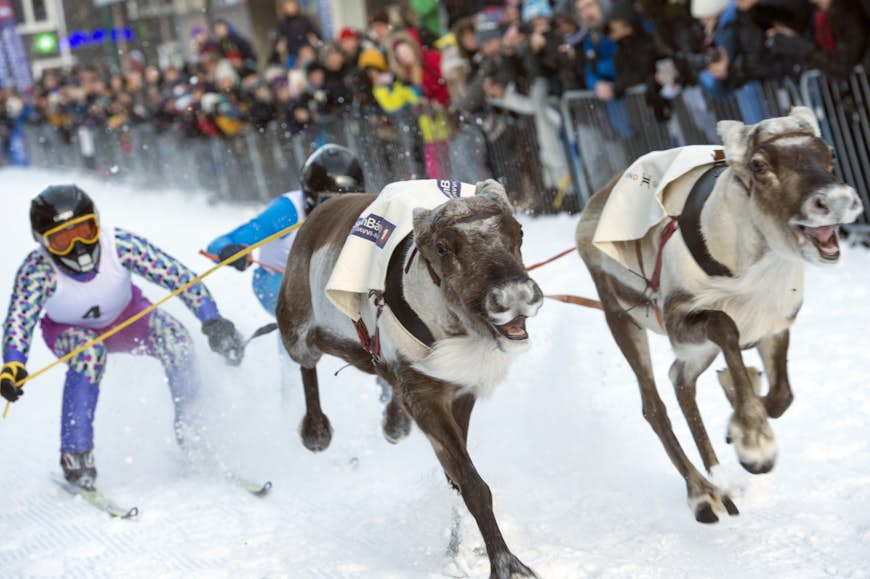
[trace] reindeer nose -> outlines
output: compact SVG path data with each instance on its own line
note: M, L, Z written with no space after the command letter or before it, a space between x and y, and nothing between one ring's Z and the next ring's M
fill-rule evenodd
M821 213L826 214L830 212L830 209L826 201L822 195L816 195L813 201L813 207Z
M855 190L851 186L841 184L827 187L818 192L809 199L808 208L808 213L821 217L832 217L836 220L847 222L853 220L862 209L862 204Z
M537 284L530 277L511 281L490 290L486 297L486 306L488 311L494 315L518 308L534 307L542 301L543 297L542 292Z

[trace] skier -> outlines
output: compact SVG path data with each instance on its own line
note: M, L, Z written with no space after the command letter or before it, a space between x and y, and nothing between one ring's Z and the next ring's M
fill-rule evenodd
M359 161L351 151L342 146L327 144L316 150L305 162L302 173L302 189L288 192L277 198L254 218L230 232L216 238L207 247L207 252L222 262L246 247L304 220L306 214L332 194L364 191L364 177ZM260 249L259 266L254 272L252 284L255 295L263 307L273 317L283 272L297 229L265 245ZM245 270L253 263L249 255L228 264L241 271Z
M25 369L35 325L44 311L40 324L44 340L52 352L60 358L151 305L131 279L132 272L168 289L179 288L196 276L188 268L145 239L122 229L103 226L92 199L76 185L53 185L43 191L32 200L30 212L31 231L40 246L27 255L17 273L3 332L3 365L0 374L0 395L14 403L24 392L19 383L28 375ZM123 352L155 357L161 362L167 377L175 408L175 429L178 442L184 446L184 434L191 426L197 389L192 339L184 325L162 309L156 309L127 327L77 354L68 361L62 405L60 462L66 480L84 489L93 489L97 473L93 453L93 419L108 352ZM244 345L233 323L220 315L214 301L203 283L194 284L179 296L200 321L212 350L234 365L240 363Z

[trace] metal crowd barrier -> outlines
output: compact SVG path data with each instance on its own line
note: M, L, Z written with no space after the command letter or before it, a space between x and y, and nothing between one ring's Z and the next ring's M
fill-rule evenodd
M379 110L357 110L343 118L327 117L292 135L275 122L262 132L250 128L232 137L190 137L173 127L162 129L151 122L115 128L82 126L74 128L56 127L46 123L27 125L25 132L31 166L65 170L91 170L107 178L121 180L146 188L171 188L207 192L214 201L264 202L300 186L301 172L305 159L321 144L334 143L349 147L360 157L369 190L376 191L391 181L412 178L447 178L473 182L494 176L502 181L519 208L540 212L554 211L553 194L544 189L538 155L538 146L532 118L521 115L504 115L504 131L490 135L474 124L466 125L449 122L443 112L425 110L427 126L417 114L387 115Z
M632 87L623 98L605 102L598 99L592 91L572 91L563 95L561 105L570 155L574 187L581 206L597 191L638 157L651 151L686 145L715 143L720 141L715 131L715 123L719 120L742 120L747 123L754 123L771 116L786 115L791 107L805 103L795 82L789 79L774 81L752 82L724 98L711 98L696 87L689 87L670 102L671 114L669 120L658 120L647 102L644 87Z

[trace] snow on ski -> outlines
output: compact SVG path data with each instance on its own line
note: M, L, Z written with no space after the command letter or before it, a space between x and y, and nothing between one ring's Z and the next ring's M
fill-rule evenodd
M71 495L80 497L87 503L115 518L126 519L131 519L137 517L139 513L138 507L134 507L128 508L119 506L117 503L105 495L99 489L87 489L70 483L56 474L51 477L57 485Z

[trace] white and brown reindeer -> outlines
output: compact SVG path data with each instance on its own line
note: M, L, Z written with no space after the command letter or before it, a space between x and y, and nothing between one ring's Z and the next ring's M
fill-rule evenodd
M625 246L625 255L636 257L628 266L602 251L594 239L606 203L620 180L619 176L590 199L576 230L577 247L596 285L611 332L637 378L641 393L643 415L663 444L670 459L686 481L689 503L698 522L718 522L717 513L739 514L727 492L711 483L691 462L677 440L654 381L646 330L667 334L676 358L668 374L708 474L719 464L696 403L696 380L722 351L728 369L720 379L734 410L728 425L726 440L734 445L740 464L753 474L772 470L778 450L768 418L779 418L793 401L786 367L789 332L803 301L804 264L835 264L840 257L838 225L852 222L863 208L854 189L836 180L832 173L832 150L820 137L819 125L811 110L797 106L788 116L768 119L750 127L735 121L721 121L717 128L724 145L724 164L714 167L692 187L678 217L665 218L644 237ZM770 385L766 395L760 395L757 372L746 368L741 350L754 347L758 350Z
M347 236L366 207L377 197L372 194L344 194L318 207L300 229L290 255L277 306L277 320L287 352L301 367L307 410L299 431L306 447L314 451L326 449L332 436L330 423L320 407L316 366L323 354L335 355L364 372L377 374L391 384L394 394L387 415L408 414L430 441L450 482L457 488L483 536L494 578L535 575L508 549L493 512L491 491L473 465L466 446L470 416L477 398L488 394L505 376L510 360L530 343L524 320L536 314L542 303L542 292L526 273L521 256L522 229L501 186L493 180L478 184L475 196L452 199L433 209L414 209L412 233L396 248L390 261L382 300L368 300L360 313L367 329L378 327L377 339L365 344L353 322L325 297L325 289ZM430 345L424 350L409 332ZM399 433L385 432L391 439Z

